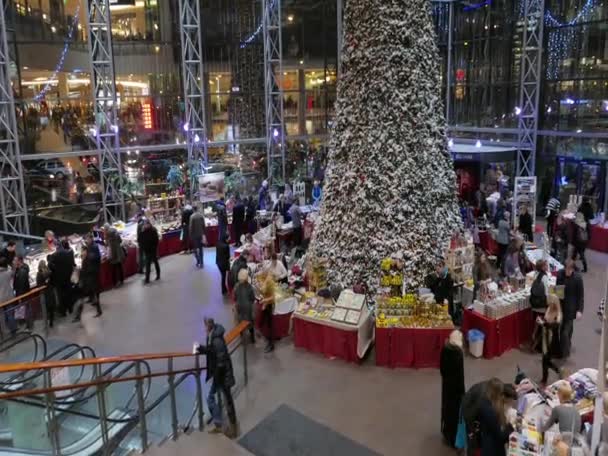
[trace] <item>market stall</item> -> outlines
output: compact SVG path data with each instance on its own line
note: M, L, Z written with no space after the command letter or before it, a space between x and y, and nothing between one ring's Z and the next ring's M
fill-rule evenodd
M338 358L350 362L358 363L362 360L374 340L374 326L372 314L368 308L363 295L358 295L350 290L344 290L335 305L331 299L325 299L308 292L293 315L294 343L296 347L305 349L309 351L322 354L329 358Z
M273 339L278 340L286 337L290 334L292 316L298 304L298 299L293 296L286 296L276 300L272 318ZM258 300L255 324L256 327L268 340L270 335L267 325L262 324L262 307Z

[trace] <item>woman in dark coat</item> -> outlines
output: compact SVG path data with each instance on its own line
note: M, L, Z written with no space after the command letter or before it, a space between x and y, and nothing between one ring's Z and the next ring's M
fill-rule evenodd
M451 447L455 447L455 442L459 418L461 401L465 392L464 377L463 354L462 345L463 343L461 331L456 330L451 333L442 350L440 361L440 371L442 379L441 425L441 430L444 437L447 442Z
M504 387L501 381L497 379L492 379L486 384L485 397L481 400L477 415L477 420L479 423L479 431L481 451L479 456L506 456L506 451L505 447L508 441L510 435L514 430L512 426L506 422Z
M245 222L247 226L248 232L251 234L255 234L257 230L257 227L255 219L256 213L256 204L254 199L250 197L247 204L246 211Z

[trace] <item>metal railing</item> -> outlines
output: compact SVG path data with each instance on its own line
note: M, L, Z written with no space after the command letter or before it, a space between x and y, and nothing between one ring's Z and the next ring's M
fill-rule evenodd
M44 294L47 290L47 286L43 286L32 289L28 292L0 304L0 342L2 343L17 336L20 331L33 331L36 322L41 322L45 330L48 328L48 319L46 302Z
M162 440L177 439L180 433L193 429L204 430L204 404L202 372L207 368L201 365L200 355L184 352L161 353L3 364L0 368L0 377L10 376L38 378L40 386L12 391L8 389L0 389L0 404L12 403L14 407L36 408L44 419L45 432L49 439L46 454L60 455L85 450L91 454L114 454L118 448L145 451L153 440L162 435ZM242 349L242 384L247 385L247 338L243 336L250 324L243 321L225 336L231 357L238 349ZM81 426L90 429L76 442L61 442L65 434L61 427L71 419L78 419ZM92 375L79 375L77 382L66 382L66 369L92 369ZM157 378L167 379L164 391L156 397L152 397L150 382ZM192 395L195 399L192 410L183 410L192 405ZM9 453L19 450L12 448L5 448ZM116 398L121 384L126 385ZM236 370L238 360L232 359ZM37 454L28 448L25 452ZM153 365L161 367L153 370Z

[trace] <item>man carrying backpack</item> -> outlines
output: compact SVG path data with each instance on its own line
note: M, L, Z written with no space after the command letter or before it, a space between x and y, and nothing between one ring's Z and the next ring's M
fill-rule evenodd
M585 252L587 244L589 239L588 228L587 222L586 222L582 213L576 213L575 226L572 243L574 248L573 256L573 260L576 261L579 255L583 265L583 272L586 273L587 271L587 264L585 256Z
M562 349L562 358L569 358L571 347L571 341L573 333L573 323L575 319L581 319L584 308L584 287L583 280L580 274L576 272L575 263L572 259L568 259L565 264L565 268L558 273L557 280L557 285L564 285L564 297L561 302L563 317L560 337Z

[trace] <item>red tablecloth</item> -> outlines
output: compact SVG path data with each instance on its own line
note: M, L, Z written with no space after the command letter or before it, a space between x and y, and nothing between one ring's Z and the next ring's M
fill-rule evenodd
M293 318L294 343L297 348L304 348L313 352L322 354L329 358L339 358L349 362L359 363L361 360L357 354L358 335L357 331L348 331L298 318Z
M205 231L206 241L207 239L206 247L212 247L216 246L218 240L219 234L219 230L218 225L212 225L206 227ZM232 228L232 224L228 224L227 231L231 237L233 232Z
M181 235L181 230L177 230L179 231L175 231L164 233L159 243L158 252L159 257L163 257L181 252L183 249L183 241L180 239Z
M480 245L482 249L484 249L487 253L491 255L495 255L499 253L499 248L497 243L492 236L491 231L480 231L479 234Z
M272 322L273 326L273 335L275 341L289 336L290 322L293 312L286 314L274 314ZM255 325L258 330L268 339L269 333L268 326L262 323L262 310L259 301L257 304L257 309Z
M602 252L608 252L608 229L595 225L590 225L590 237L588 245L590 249Z
M127 249L127 256L123 265L123 273L125 279L137 273L138 269L137 258L137 250L134 246ZM103 291L111 289L113 287L112 280L112 271L110 263L106 261L101 263L100 274L100 289Z
M439 368L441 350L452 329L394 328L376 328L376 365L393 368Z
M465 336L470 329L477 329L485 334L483 357L489 359L496 357L513 348L518 348L523 344L531 340L534 329L534 319L531 309L526 309L498 320L491 320L480 314L469 309L465 309L463 317L462 330Z

